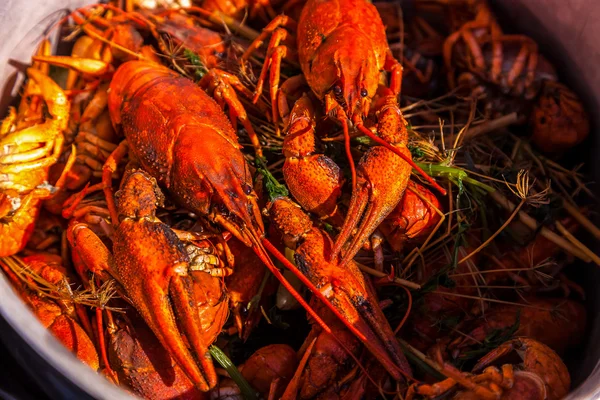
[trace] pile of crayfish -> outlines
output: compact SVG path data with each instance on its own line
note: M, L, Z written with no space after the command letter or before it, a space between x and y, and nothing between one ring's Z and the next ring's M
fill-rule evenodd
M596 200L573 156L589 134L590 124L581 98L564 83L530 36L505 33L486 0L416 0L404 9L395 2L343 0L145 2L133 0L96 4L72 11L53 27L71 54L53 54L51 42L42 40L27 70L18 105L9 109L0 129L0 265L6 278L44 326L85 364L124 389L149 399L296 399L446 398L465 399L561 399L572 389L569 371L562 358L579 352L586 335L586 288L568 266L576 262L600 264L600 259L580 239L584 236L600 240L600 230L587 218Z

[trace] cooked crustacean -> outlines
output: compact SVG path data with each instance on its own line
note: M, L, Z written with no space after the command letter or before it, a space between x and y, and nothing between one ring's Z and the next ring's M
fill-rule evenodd
M403 66L402 83L402 96L421 98L426 97L436 89L439 83L439 63L432 57L431 50L439 47L440 55L444 38L430 26L427 22L411 9L407 10L409 15L405 15L405 11L400 3L386 2L374 2L384 24L389 45L393 55Z
M41 201L50 198L63 185L66 174L74 162L72 156L66 163L63 172L54 187L48 185L49 167L56 163L61 153L64 141L64 132L68 125L70 103L66 93L48 75L48 66L43 63L37 63L27 70L28 82L18 113L12 107L0 127L0 256L7 256L15 254L24 248L31 234L40 209ZM40 47L39 54L45 54L49 49L49 43L45 42ZM44 104L49 116L44 115Z
M518 338L504 343L483 357L473 369L474 375L461 373L447 366L446 372L450 376L447 380L430 385L416 384L410 387L406 399L413 399L416 393L429 398L434 398L454 389L459 385L464 387L459 389L452 398L459 399L542 399L558 400L564 397L568 392L571 383L570 376L566 367L558 355L548 347L534 340L526 338ZM513 352L517 353L521 362L513 364L503 364L500 368L495 366L496 360Z
M138 395L148 399L164 400L174 398L190 400L206 399L206 394L202 392L192 383L149 328L145 324L142 318L133 310L127 310L125 317L121 317L118 313L114 313L114 319L110 320L107 329L109 338L108 349L108 354L112 369L116 372L119 383L128 387Z
M366 280L356 265L352 261L342 267L336 256L328 261L332 248L332 241L328 234L314 226L309 218L296 203L286 197L280 197L273 200L267 207L272 222L281 233L284 244L288 247L295 249L295 261L300 271L320 289L344 318L342 320L346 325L378 359L395 379L411 375L411 368L406 360L394 335L378 304L370 282Z
M414 182L410 181L401 201L381 223L378 228L382 233L394 251L401 251L404 246L409 245L416 245L425 240L441 219L439 212L441 206L439 201L432 192L422 185Z
M496 332L503 332L512 331L512 337L528 337L548 346L560 356L565 355L567 350L572 349L580 344L584 335L586 327L586 309L579 303L572 300L560 298L546 298L530 297L521 305L504 304L496 305L485 312L485 314L471 321L466 321L466 336L456 337L447 347L447 351L454 358L460 358L471 350L475 349L488 337Z
M287 345L281 344L272 344L260 348L249 357L246 362L238 367L241 374L263 398L274 399L280 399L287 384L292 377L298 363L296 351ZM218 400L240 400L244 399L240 390L236 383L230 379L224 379L220 381L220 385L211 392L211 399Z
M351 168L353 194L346 219L331 256L336 258L362 219L361 226L341 258L342 265L352 259L382 219L386 217L401 199L411 171L411 166L418 169L406 147L405 123L396 101L401 88L402 68L392 55L387 43L384 26L375 7L367 1L307 1L297 23L284 15L276 17L248 49L242 58L242 64L272 34L267 51L267 57L257 84L255 102L260 97L267 72L271 70L270 83L270 95L273 122L277 125L280 113L287 114L285 91L306 83L318 99L324 103L325 114L340 122L344 129L346 152ZM293 148L286 157L298 157L306 175L310 174L311 180L324 182L326 186L317 192L317 196L328 203L335 202L339 180L339 172L333 163L319 163L320 157L314 157L314 140L310 138L312 131L295 140L299 148ZM314 112L307 97L303 97L292 109L286 129L287 134L314 130ZM356 171L350 150L348 125L349 121L364 134L378 143L363 155ZM378 89L380 70L390 71L390 88L377 107L378 119L376 126L377 137L363 123L371 110L371 102ZM279 88L281 59L297 57L304 76L292 78ZM297 55L287 44L293 37L296 41ZM323 204L326 213L332 207ZM292 193L305 189L297 186ZM314 209L313 205L307 205L308 210Z
M360 355L360 343L349 331L326 310L319 308L319 312L333 329L333 335L322 331L318 326L313 325L299 352L303 356L298 368L286 389L284 398L293 398L308 399L322 396L328 389L337 389L337 382L343 379L354 365L355 357Z
M260 311L260 300L255 296L260 296L261 300L269 295L269 289L264 281L269 279L268 271L258 256L249 248L237 239L229 239L228 245L235 260L237 260L233 273L225 278L225 283L227 288L230 306L238 333L242 339L247 340L254 327L259 321L262 315Z
M40 279L47 285L55 285L63 289L70 284L67 277L67 271L62 265L62 260L60 256L40 253L19 260L14 258L3 258L0 262L0 267L12 282L14 287L27 305L46 329L80 360L95 370L99 369L99 358L95 346L90 337L91 332L86 332L76 310L77 305L67 298L61 299L44 295L43 291L35 289ZM15 274L14 265L19 269L19 275Z
M292 377L298 361L295 351L290 346L273 344L263 347L259 349L249 357L247 361L239 368L243 375L261 395L266 397L269 395L279 399L287 384Z
M549 153L559 153L582 142L588 135L590 131L590 121L581 101L574 92L564 85L557 82L549 81L544 84L538 100L534 106L531 118L531 123L533 127L532 141L543 151Z
M558 154L585 139L590 125L581 100L559 77L531 37L506 33L485 0L417 0L413 2L375 4L365 0L281 0L111 1L76 9L60 22L58 54L44 40L28 71L19 106L9 112L0 129L0 220L2 232L0 255L19 253L1 260L4 266L23 257L32 266L4 271L28 304L67 347L109 380L144 398L264 399L476 398L560 398L568 392L570 378L559 356L575 357L585 337L588 283L569 267L576 260L600 265L600 258L587 245L600 231L588 217L596 202L585 174L568 158L558 161L538 152Z
M196 259L197 246L184 246L175 233L155 217L156 206L162 203L163 197L154 179L141 170L133 170L123 179L120 191L116 194L118 215L112 222L116 227L113 239L112 254L87 225L80 223L69 226L69 240L73 249L90 270L104 279L111 277L118 281L124 292L160 341L174 358L184 372L200 390L205 391L215 386L217 381L216 373L208 352L208 347L216 338L227 317L227 303L220 279L209 272L212 267L204 265L204 258ZM158 259L154 254L163 254ZM175 316L180 320L176 325ZM190 347L184 341L184 337Z
M556 82L558 78L555 69L539 52L537 44L533 39L525 35L505 34L500 27L486 0L460 1L472 11L473 19L467 20L447 38L444 47L444 60L448 74L449 86L456 87L459 83L469 87L473 96L484 100L488 113L497 113L502 110L513 111L526 115L533 105L534 110L531 119L533 141L542 151L550 153L559 153L579 143L586 138L590 131L589 118L578 96L570 89L564 85ZM524 123L528 118L520 118Z

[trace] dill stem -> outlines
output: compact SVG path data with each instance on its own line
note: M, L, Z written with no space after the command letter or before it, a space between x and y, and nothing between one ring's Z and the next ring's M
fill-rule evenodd
M547 239L571 254L581 259L586 262L590 262L592 260L585 254L567 240L544 226L542 226L540 230L540 234ZM515 206L510 200L508 200L500 191L496 190L489 193L489 196L501 206L509 211L514 210ZM522 211L519 211L519 220L532 230L537 231L540 227L537 221L526 213Z
M558 230L572 243L576 246L592 260L596 265L600 266L600 259L597 255L581 242L576 238L573 235L569 230L565 228L563 224L558 221L557 220L556 225Z
M489 121L489 122L476 125L469 128L465 133L463 138L463 142L470 140L479 136L483 134L489 133L502 128L505 128L520 121L517 114L517 112L511 113Z
M225 354L221 349L214 345L209 346L209 351L211 355L227 372L231 378L237 384L241 391L245 399L258 399L258 395L255 391L241 374L237 368Z
M528 304L512 302L510 301L506 301L490 298L482 298L477 296L465 295L456 293L440 291L434 290L436 291L429 292L445 296L451 296L472 299L477 300L481 300L494 303L504 304L516 306L527 307L540 310L547 311L551 311L551 309L536 306Z
M600 240L600 229L589 220L578 208L573 205L567 200L563 198L563 206L568 213L581 225L597 239Z
M380 278L384 278L388 276L388 274L374 269L359 263L355 261L358 266L360 270L366 273ZM405 287L416 290L421 289L421 285L401 278L394 277L393 282Z
M513 211L509 217L499 229L483 243L473 251L459 261L457 262L460 264L467 260L479 252L486 247L506 228L513 220L517 215L521 209L524 204L526 203L526 199L522 199L518 205Z
M434 371L434 377L441 380L446 378L446 375L442 367L441 367L434 361L430 359L424 354L404 340L398 337L398 341L405 351L404 352L407 356L409 358L416 360L420 363L424 364L428 367Z

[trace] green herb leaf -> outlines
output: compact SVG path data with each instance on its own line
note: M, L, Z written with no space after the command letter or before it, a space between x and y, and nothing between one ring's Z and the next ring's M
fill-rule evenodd
M188 49L184 49L184 55L188 60L194 67L194 73L197 80L201 80L208 71L206 67L200 59L198 55L192 51Z
M245 399L258 399L259 397L258 393L254 390L241 374L237 368L225 354L221 349L214 345L209 346L209 351L212 357L227 371L229 375L239 387Z
M413 158L420 158L424 157L425 154L421 147L410 145L409 145L407 146Z
M439 164L435 164L423 162L416 162L417 165L430 175L434 177L443 177L447 178L460 188L459 189L464 189L463 183L466 183L473 186L488 192L492 192L496 190L492 187L468 176L468 172L460 168L447 166Z
M514 324L504 329L494 329L488 334L479 348L466 352L458 358L458 360L461 364L474 359L478 359L504 343L512 338L518 330L520 325L520 320L521 310L518 310Z
M265 188L269 197L269 200L272 201L280 197L285 197L289 196L289 192L285 185L282 184L277 181L267 168L264 159L257 157L256 160L256 166L258 171L265 179Z
M323 229L325 229L325 231L331 235L333 235L335 232L334 227L330 224L326 222L323 222L322 227L323 225Z
M366 136L360 136L353 138L353 140L359 143L364 145L371 146L375 143L374 142L370 137Z

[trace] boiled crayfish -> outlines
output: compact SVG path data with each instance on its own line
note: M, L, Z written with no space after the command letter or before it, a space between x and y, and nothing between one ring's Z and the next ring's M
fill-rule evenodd
M429 398L434 398L447 392L459 385L465 387L454 394L454 399L540 399L557 400L563 398L568 392L570 385L570 377L566 367L556 353L546 346L534 340L526 338L519 338L508 341L492 351L481 359L472 370L478 375L462 374L446 365L446 371L450 377L446 380L432 385L422 385L416 384L410 387L406 399L413 399L416 393ZM499 368L493 365L498 360L513 352L517 353L521 362L516 364L504 364Z
M11 111L0 129L0 189L1 255L22 251L32 271L56 287L65 280L49 264L74 266L67 289L75 282L97 297L84 307L73 298L51 297L22 277L8 276L47 327L87 364L146 398L242 399L251 390L268 399L373 398L393 393L400 398L558 398L568 393L569 375L558 357L580 341L587 321L583 305L568 298L572 288L581 296L584 291L560 272L568 253L548 262L556 243L581 260L593 257L572 235L571 225L546 210L548 192L538 174L558 179L565 194L580 175L541 157L531 168L538 179L534 185L508 174L504 181L487 176L498 153L514 155L496 165L511 172L527 158L528 144L519 138L513 148L501 136L461 139L486 126L471 99L488 99L487 110L508 97L532 112L533 141L548 152L561 143L578 142L588 127L579 99L560 83L530 38L504 34L484 0L456 0L446 18L450 23L432 24L411 11L446 9L450 0L424 0L407 12L389 3L377 6L366 0L202 0L185 7L168 0L150 7L128 0L122 9L113 4L94 5L71 12L73 49L70 56L51 55L46 42L34 58L20 108ZM467 85L469 98L457 89L436 99L412 100L438 89L435 64L445 60L449 86ZM413 167L440 192L445 192L416 166L414 158L449 185L448 204L411 176ZM503 230L532 240L536 221L529 225L524 215L536 209L548 219L536 222L544 234L518 252ZM276 279L282 282L277 296L288 290L307 311L284 309L274 298ZM407 361L413 355L449 379L434 383ZM285 278L273 256L313 293L310 302ZM490 212L489 198L504 208L513 194L522 200L510 215ZM48 65L69 70L63 90L48 77ZM574 219L598 236L583 215L564 197L563 215L570 204ZM250 351L266 344L272 332L289 345L271 343L248 358ZM243 151L237 124L254 149L254 154ZM43 207L55 215L37 217L41 200L53 196ZM403 75L414 78L416 93L407 93ZM494 349L470 370L477 356ZM247 9L251 28L240 21ZM449 361L461 362L465 370L459 372ZM212 353L230 377L213 364ZM256 79L248 65L258 66ZM549 297L562 289L563 298Z
M67 126L70 106L69 100L64 92L47 74L48 66L40 62L27 70L29 80L18 115L12 108L0 128L0 256L7 256L15 254L24 248L33 230L35 221L40 209L41 201L51 197L64 182L65 174L74 162L74 153L65 166L65 170L54 187L48 185L48 170L58 159L61 153L64 140L63 133ZM44 102L50 116L44 119L41 99ZM44 42L39 51L43 54L49 48L49 43Z
M66 270L63 266L61 256L40 253L32 256L24 257L22 261L15 257L5 258L0 261L0 268L5 272L24 301L42 324L55 337L70 351L91 368L95 370L99 369L99 358L95 346L86 330L76 311L77 305L67 298L59 299L44 295L44 291L37 289L41 282L48 286L53 285L63 287L68 284Z
M402 67L392 55L387 43L384 26L375 7L365 0L335 0L329 1L307 1L297 23L285 15L280 15L264 28L262 33L247 50L241 60L247 59L272 34L266 58L257 86L255 100L260 96L267 71L271 70L270 94L273 121L277 124L281 114L285 114L287 109L285 92L305 81L318 99L324 102L325 113L341 123L344 129L347 156L351 166L353 194L346 219L331 254L335 259L361 219L361 225L340 261L343 266L355 255L377 226L399 202L406 187L412 166L420 170L413 162L406 145L407 140L405 124L397 103L401 87ZM325 185L316 191L318 198L305 205L303 201L307 196L296 198L309 210L321 209L325 214L333 212L331 204L335 203L339 195L340 169L324 157L314 157L314 126L315 114L306 96L293 107L286 130L295 137L284 150L287 158L298 159L296 174L310 175L313 182L321 182ZM349 144L348 119L363 133L380 144L365 152L355 172ZM371 110L371 103L378 89L379 75L382 70L390 71L390 88L376 108L378 119L376 136L362 123ZM295 38L298 59L304 76L291 78L279 88L279 71L282 59L295 59L295 52L285 44ZM290 165L286 178L294 195L306 190L301 184L301 178L291 179Z
M472 90L473 96L484 98L490 112L508 107L522 112L523 108L533 103L534 112L530 118L533 131L532 140L543 152L558 153L581 142L588 136L590 129L589 118L578 96L570 89L563 84L557 83L558 77L554 68L539 52L537 44L532 38L524 35L509 35L502 31L486 0L458 1L473 17L458 24L459 28L447 38L444 44L444 59L448 75L448 80L451 88L461 83ZM493 94L496 90L501 94Z

